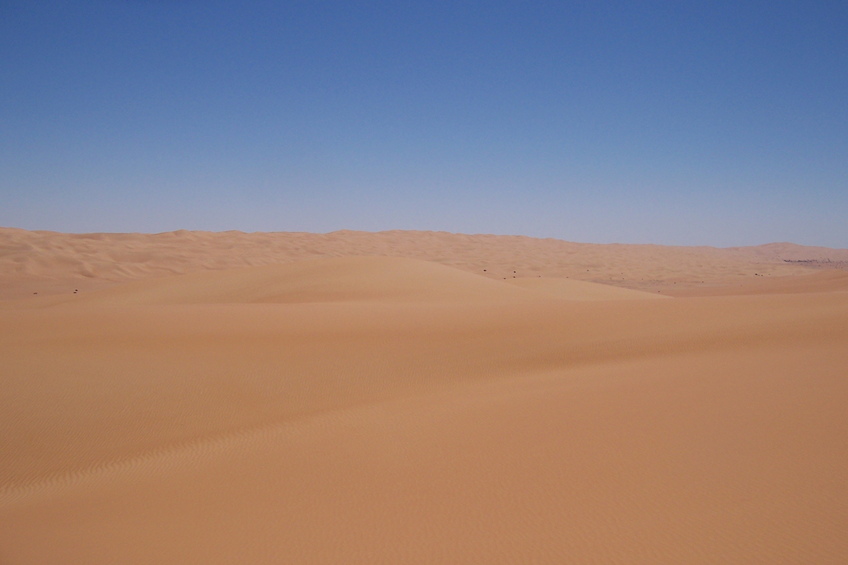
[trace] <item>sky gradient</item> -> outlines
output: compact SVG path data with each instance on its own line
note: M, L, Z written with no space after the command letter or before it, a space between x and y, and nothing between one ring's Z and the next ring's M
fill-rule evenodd
M417 229L555 237L572 241L731 246L783 241L848 249L848 2L823 2L506 2L83 0L77 2L0 0L0 226L75 232L158 232L179 229L266 231L305 231Z

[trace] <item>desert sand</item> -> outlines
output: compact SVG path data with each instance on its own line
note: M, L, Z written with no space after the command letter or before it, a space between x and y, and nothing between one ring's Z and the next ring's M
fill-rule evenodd
M582 244L520 237L422 232L69 234L0 228L0 557L1 564L462 563L712 564L717 563L847 563L848 549L848 251L781 244L731 249Z

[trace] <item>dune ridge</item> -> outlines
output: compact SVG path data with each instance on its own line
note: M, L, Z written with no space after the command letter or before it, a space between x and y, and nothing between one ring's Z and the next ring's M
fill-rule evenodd
M71 298L67 302L82 303L107 301L118 304L141 303L158 304L215 303L277 303L375 301L469 301L532 298L535 293L527 292L481 276L441 265L418 260L387 257L367 256L307 260L283 264L187 274L139 281L91 293L77 300Z
M556 298L567 300L606 300L667 298L663 296L601 284L561 279L510 279L505 282L434 263L418 260L393 257L365 256L307 260L284 264L201 272L135 281L78 295L66 295L54 300L30 300L30 304L124 305L141 304L310 303L341 302L458 302L550 300Z

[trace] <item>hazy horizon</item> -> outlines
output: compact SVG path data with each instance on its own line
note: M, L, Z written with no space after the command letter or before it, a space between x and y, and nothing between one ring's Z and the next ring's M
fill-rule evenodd
M728 247L783 242L848 249L848 48L848 8L824 2L670 5L661 3L582 5L575 3L460 2L433 6L400 6L390 2L250 3L148 0L87 2L4 2L0 13L0 226L67 232L164 232L178 229L305 232L415 230L525 235L591 243L643 243Z
M191 230L182 228L160 231L64 231L50 229L26 228L15 226L0 226L0 229L18 229L33 232L53 233L63 235L158 235L172 233L187 232L217 234L235 233L248 235L255 234L295 234L328 235L340 234L345 232L356 233L378 234L396 232L442 234L465 236L490 236L510 238L530 238L538 240L555 240L570 243L594 245L656 245L664 247L710 247L720 249L728 249L740 247L760 247L772 245L789 245L805 247L818 247L839 250L848 249L843 247L823 246L800 244L790 241L774 241L743 245L724 245L720 246L705 244L660 244L649 242L603 242L568 240L562 238L550 236L529 236L517 233L463 232L444 230L404 229L398 228L382 230L353 230L345 228L323 231L265 230L248 230L232 229L210 230L201 229Z

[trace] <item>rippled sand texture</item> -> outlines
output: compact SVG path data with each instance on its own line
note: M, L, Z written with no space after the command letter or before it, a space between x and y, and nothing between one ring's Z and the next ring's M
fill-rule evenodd
M717 266L711 285L685 287L676 297L549 275L497 277L477 266L411 258L337 256L254 266L196 264L174 276L127 275L128 283L96 277L77 295L62 289L74 280L65 257L51 266L48 253L18 251L30 271L3 275L49 290L0 306L0 564L222 563L621 563L848 563L848 276L841 270L813 271L789 262L767 277L731 278ZM682 272L701 260L698 252L613 248L606 262L625 252L642 273ZM543 264L523 237L512 252L527 265ZM395 246L429 245L407 234Z

